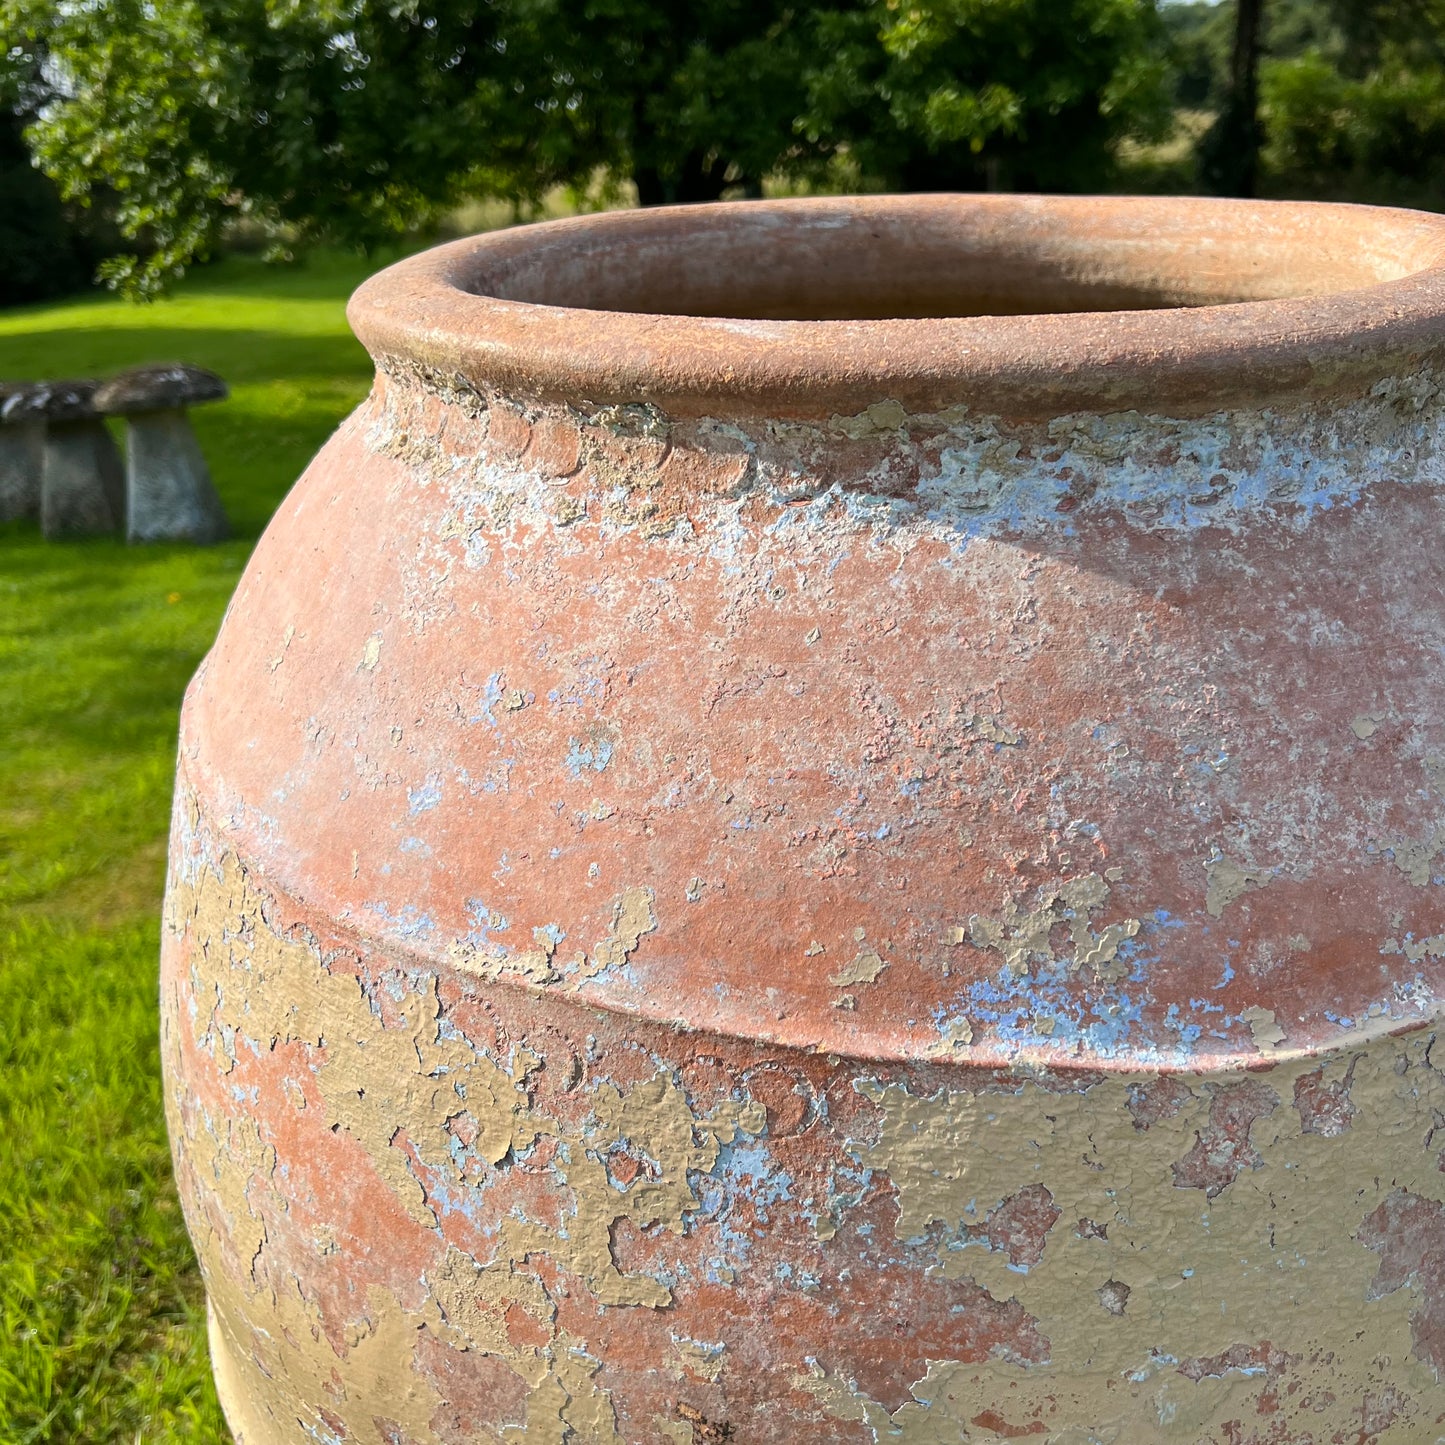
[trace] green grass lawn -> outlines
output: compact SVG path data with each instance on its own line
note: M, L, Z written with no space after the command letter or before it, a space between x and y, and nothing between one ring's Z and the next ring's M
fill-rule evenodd
M279 270L242 257L196 273L170 299L142 308L101 296L0 314L0 378L91 375L146 361L178 359L214 368L232 383L230 401L196 411L195 423L237 538L218 547L128 546L115 539L47 544L32 525L0 525L0 1443L224 1441L227 1436L208 1376L201 1287L172 1186L158 1075L156 1006L159 917L178 708L185 685L210 643L250 549L283 494L342 416L366 394L371 366L343 323L344 298L374 265L321 255L304 268Z

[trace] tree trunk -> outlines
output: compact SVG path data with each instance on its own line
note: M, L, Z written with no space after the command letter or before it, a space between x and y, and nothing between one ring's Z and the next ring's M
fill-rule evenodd
M1236 113L1240 148L1238 167L1239 195L1253 196L1256 188L1258 161L1261 140L1258 110L1258 78L1263 0L1237 0L1235 40L1231 69L1231 103Z
M718 200L726 186L726 166L714 160L710 165L703 154L695 152L684 157L680 166L675 172L665 175L655 166L634 166L633 175L640 205L683 204Z
M1256 191L1259 154L1262 138L1258 112L1258 75L1264 0L1236 0L1236 18L1229 95L1217 121L1206 135L1201 146L1201 174L1211 192L1222 195L1253 197Z
M639 206L646 207L666 204L669 199L663 181L656 168L651 166L636 166L633 172L633 179L637 191Z

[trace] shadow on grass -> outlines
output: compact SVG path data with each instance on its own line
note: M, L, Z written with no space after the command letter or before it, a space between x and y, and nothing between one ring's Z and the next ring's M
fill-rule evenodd
M361 344L349 334L296 334L241 323L246 313L239 307L234 328L212 322L206 326L101 326L0 333L0 366L9 377L50 378L95 374L156 361L176 359L215 369L233 385L299 380L307 377L337 379L352 376L364 385L373 368Z

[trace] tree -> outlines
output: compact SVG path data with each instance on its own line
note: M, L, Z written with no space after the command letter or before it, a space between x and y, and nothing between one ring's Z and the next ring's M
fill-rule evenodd
M118 222L146 251L111 264L108 279L130 287L151 288L212 249L226 221L241 213L299 230L302 236L335 234L366 247L425 220L466 181L505 190L509 134L489 123L486 156L475 145L477 111L511 111L546 98L523 95L504 108L497 101L513 94L498 46L504 43L484 3L447 5L445 22L416 8L257 0L104 1L83 7L11 1L9 8L49 50L65 93L33 129L37 153L68 196L84 201L100 177L118 194ZM536 155L538 184L551 180L547 157ZM536 65L518 68L522 84L535 83Z
M1192 3L1172 3L1159 12L1173 69L1174 103L1181 108L1198 110L1216 107L1224 91L1229 45L1222 23L1227 17L1227 8L1204 0L1192 0Z
M779 0L697 0L693 3L649 3L645 0L590 0L561 8L553 15L554 47L569 46L576 59L569 69L581 77L574 120L611 141L611 153L598 159L632 178L642 205L716 200L731 186L758 195L765 176L797 164L805 151L795 132L799 81L811 43L812 15Z
M119 224L146 249L108 264L107 279L130 290L150 291L213 250L228 220L247 214L306 241L324 237L369 248L425 225L463 196L498 196L525 207L559 184L583 183L601 166L634 179L643 201L707 199L734 183L755 188L793 145L791 92L801 61L782 0L716 0L655 6L624 0L366 0L100 0L88 6L55 6L47 0L1 0L11 25L45 43L62 78L65 95L34 127L38 154L67 195L84 201L99 178L117 191Z
M85 285L90 268L83 243L75 233L54 184L34 165L23 135L49 96L41 75L39 57L21 47L0 56L0 307L40 299Z
M1362 79L1385 63L1413 69L1438 68L1445 64L1445 0L1325 0L1324 7L1335 29L1336 43L1327 52L1341 72L1351 79Z
M757 193L770 174L819 175L844 160L860 183L913 189L1005 185L1081 190L1101 183L1117 139L1162 125L1165 107L1153 0L919 0L900 11L887 0L277 0L90 0L0 0L0 20L47 47L62 94L32 128L38 154L67 195L83 201L99 183L116 190L122 229L144 245L106 268L113 283L144 292L212 250L230 218L250 214L305 241L323 237L369 248L428 223L461 197L498 196L526 208L557 184L583 184L600 171L632 179L643 204Z
M902 8L893 0L874 0L858 8L833 10L819 17L820 53L829 57L810 78L806 132L816 144L848 149L864 176L895 190L1015 189L1084 191L1106 183L1117 144L1124 137L1159 136L1167 129L1169 106L1157 15L1152 4L1121 0L921 0Z
M1259 69L1264 0L1236 0L1234 35L1230 61L1229 84L1218 119L1203 139L1201 147L1201 170L1207 185L1217 194L1252 197L1256 190L1259 153L1263 139L1259 116Z
M1264 159L1272 189L1289 194L1432 207L1445 207L1445 0L1326 0L1315 26L1293 50L1277 46L1261 70L1261 95L1266 145Z

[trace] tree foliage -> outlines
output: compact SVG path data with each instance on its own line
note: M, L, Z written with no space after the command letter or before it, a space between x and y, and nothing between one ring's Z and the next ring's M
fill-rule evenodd
M1445 207L1445 0L1324 0L1320 25L1293 52L1278 48L1273 62L1264 68L1264 109L1269 137L1268 157L1280 186L1298 194Z
M1445 0L1265 0L1260 81L1260 122L1264 138L1260 186L1270 194L1445 207ZM1176 103L1193 108L1222 111L1228 100L1230 59L1236 4L1191 3L1168 6L1162 13L1175 65ZM1205 144L1220 140L1218 129Z
M1133 0L922 0L905 8L895 0L873 0L865 5L822 12L818 18L818 64L809 77L805 131L816 145L847 148L865 178L893 190L1027 189L1079 191L1103 185L1120 138L1160 135L1168 124L1168 99L1156 11Z
M1278 188L1292 194L1445 207L1445 0L1325 0L1319 24L1293 48L1278 47L1262 73L1263 110L1268 140L1266 159Z
M1172 69L1175 103L1184 108L1216 110L1224 104L1229 88L1232 53L1236 31L1237 4L1206 0L1189 0L1165 5L1159 13ZM1260 49L1265 58L1292 58L1314 49L1341 50L1345 40L1330 0L1264 0Z
M12 53L0 54L0 306L41 299L84 284L89 268L84 240L77 235L54 184L34 167L24 136L25 128L35 120L48 95L36 54L17 47Z
M99 177L117 194L117 219L125 234L146 243L146 251L111 264L110 280L148 287L212 250L224 222L240 213L369 246L418 224L465 185L488 189L489 169L502 182L516 138L495 122L549 96L514 96L513 85L535 85L536 66L519 66L516 80L504 72L497 29L483 0L446 6L445 22L413 5L359 6L291 0L166 0L108 0L93 6L27 5L20 15L43 40L62 78L65 95L32 130L38 157L70 197L84 201ZM538 188L556 178L544 147L532 153ZM484 119L485 147L477 143L477 119Z
M1388 47L1377 66L1358 78L1350 76L1320 51L1273 63L1263 71L1263 97L1268 139L1266 158L1279 189L1302 196L1445 207L1445 66L1408 64Z
M552 35L555 50L570 46L569 73L583 76L569 124L582 124L605 144L591 159L633 179L643 205L717 199L730 185L755 194L768 174L800 163L803 152L794 133L799 78L811 43L812 16L778 0L702 0L695 4L642 3L638 0L590 0L584 4L559 4L542 30Z
M859 185L913 188L1021 186L1079 190L1102 183L1121 137L1154 133L1163 124L1165 95L1154 0L878 0L266 0L86 0L0 0L4 29L45 47L60 95L31 129L37 155L68 196L83 202L101 184L115 191L122 230L142 244L107 268L112 282L149 290L213 248L230 218L248 214L291 235L373 246L427 223L462 197L500 197L526 208L556 185L584 185L599 173L633 181L643 204L758 193L765 177L848 175Z

